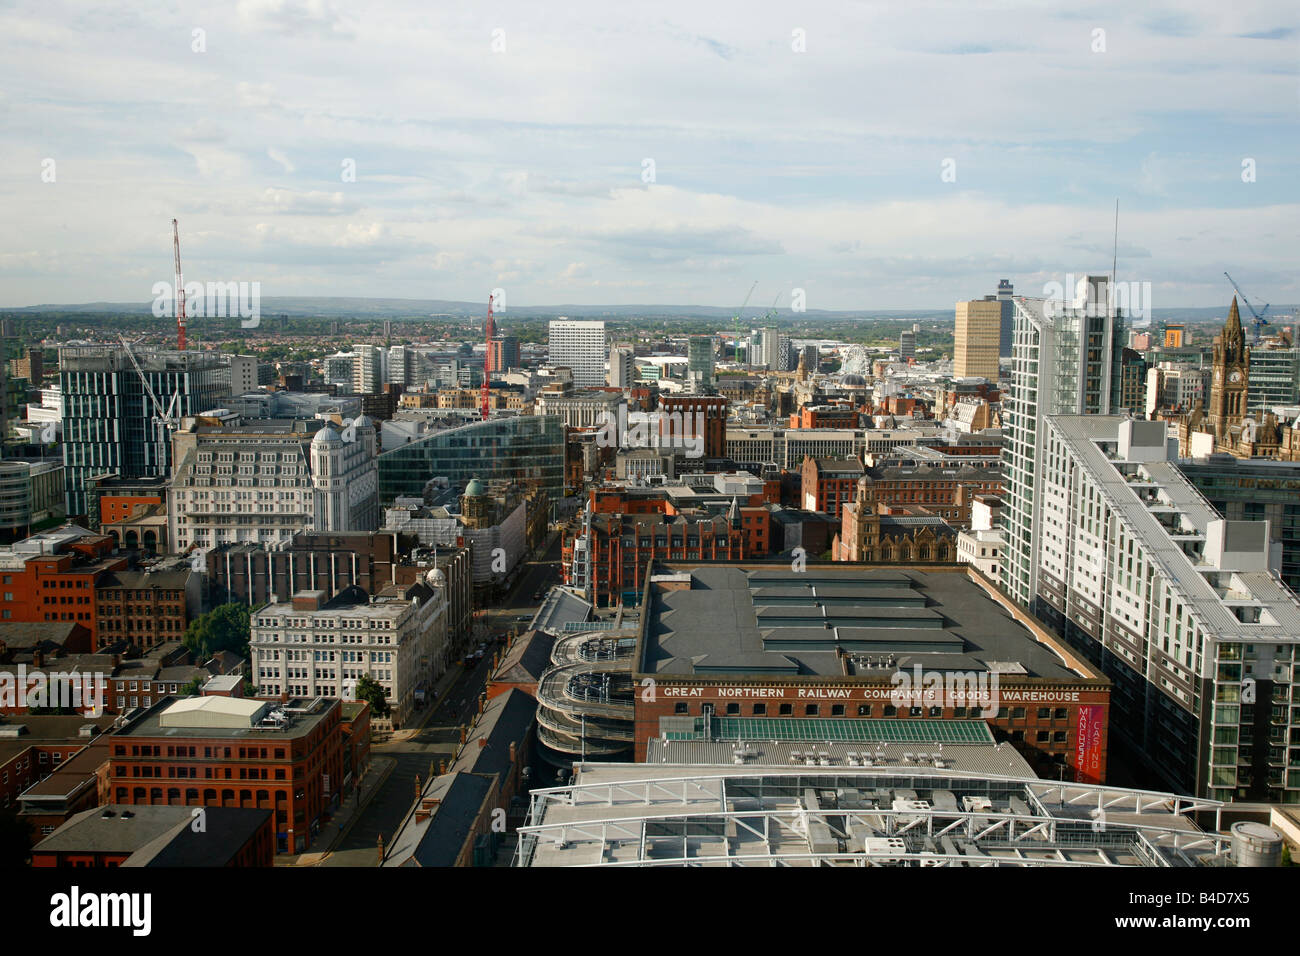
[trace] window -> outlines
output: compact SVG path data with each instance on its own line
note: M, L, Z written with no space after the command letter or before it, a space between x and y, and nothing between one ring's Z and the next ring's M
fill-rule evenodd
M1049 719L1051 714L1051 708L1039 708L1037 712L1038 719L1042 720Z
M1041 743L1045 743L1049 741L1050 734L1049 731L1038 731L1036 735L1037 742Z
M1054 713L1054 719L1059 720L1067 719L1068 714L1066 708L1057 708Z
M1011 712L1011 719L1024 719L1026 712L1024 707L1014 707Z
M805 716L819 716L819 704L806 704L804 712Z
M779 705L779 714L782 716L791 716L793 713L793 705L789 703L783 703Z
M860 704L857 709L858 716L863 717L871 717L872 707L870 704Z
M764 716L767 712L767 707L765 703L756 703L753 705L752 712L753 716Z
M674 709L674 713L677 715L683 715L688 714L688 705L684 702L676 702Z

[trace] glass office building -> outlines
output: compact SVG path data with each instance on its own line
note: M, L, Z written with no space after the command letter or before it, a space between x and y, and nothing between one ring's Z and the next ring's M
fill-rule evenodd
M435 477L446 477L454 485L464 485L476 477L484 481L499 479L523 482L536 480L553 503L563 496L565 453L564 427L556 416L519 416L493 419L447 430L384 452L378 457L380 507L390 506L398 496L421 496L427 483Z
M220 356L212 352L136 349L134 364L122 346L98 345L59 348L66 510L69 517L87 515L86 483L91 476L112 472L123 478L168 477L171 472L171 431L161 423L147 390L151 390L163 411L178 419L220 407L230 398L228 369L222 368Z

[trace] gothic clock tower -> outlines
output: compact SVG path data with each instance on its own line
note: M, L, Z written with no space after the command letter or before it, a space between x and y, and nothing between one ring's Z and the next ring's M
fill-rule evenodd
M1212 384L1208 412L1209 425L1218 442L1222 442L1234 425L1239 426L1246 414L1250 350L1245 344L1245 337L1240 319L1236 297L1234 296L1227 321L1221 334L1215 337L1213 345Z

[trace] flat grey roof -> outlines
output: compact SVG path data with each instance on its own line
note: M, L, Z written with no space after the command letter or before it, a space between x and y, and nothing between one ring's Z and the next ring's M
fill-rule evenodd
M690 590L653 589L645 612L647 619L640 672L670 675L693 675L782 672L793 675L848 676L842 654L866 653L894 656L897 667L919 664L936 669L988 670L990 661L1017 661L1025 667L1025 676L1061 680L1096 679L1093 675L1073 670L963 571L878 570L865 568L754 571L732 566L701 566L690 571ZM756 594L771 595L775 590L783 597L783 604L756 604ZM828 589L831 601L822 598L822 588ZM863 603L851 603L855 593Z

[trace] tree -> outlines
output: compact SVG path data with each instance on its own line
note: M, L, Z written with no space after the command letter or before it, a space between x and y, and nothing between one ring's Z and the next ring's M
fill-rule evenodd
M251 610L248 606L238 603L223 604L190 622L183 637L183 642L200 661L209 659L219 651L230 651L247 658L250 634Z
M192 696L198 694L204 681L201 677L196 677L184 686L179 692L181 696Z
M356 699L367 701L370 705L373 714L377 717L384 717L388 716L390 708L383 688L368 675L363 675L358 681L354 692Z

